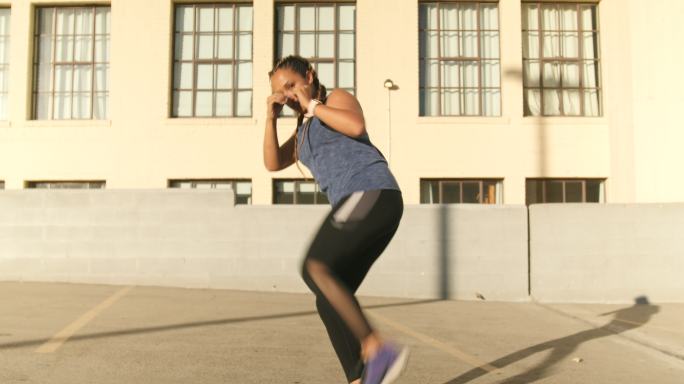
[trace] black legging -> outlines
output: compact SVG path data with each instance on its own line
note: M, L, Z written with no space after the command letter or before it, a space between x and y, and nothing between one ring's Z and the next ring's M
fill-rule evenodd
M302 266L303 279L316 296L316 303L318 311L349 382L360 378L363 370L360 342L373 331L354 295L372 265L386 247L396 232L403 212L403 203L401 192L394 190L375 190L354 193L337 204L326 218L313 241Z

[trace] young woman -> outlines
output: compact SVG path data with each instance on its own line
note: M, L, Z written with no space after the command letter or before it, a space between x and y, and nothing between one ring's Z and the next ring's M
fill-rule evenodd
M334 89L328 95L308 60L297 56L288 56L278 62L269 74L273 94L267 98L267 115L264 140L264 164L269 171L278 171L300 161L310 169L322 191L326 193L332 208L311 244L302 266L303 279L316 296L316 306L349 382L355 384L385 384L393 382L400 374L408 358L408 350L383 341L378 333L370 324L354 295L372 265L386 247L396 232L403 212L402 195L384 157L369 140L362 110L356 98L344 90ZM283 105L287 105L298 114L298 126L293 135L281 146L277 138L277 119Z

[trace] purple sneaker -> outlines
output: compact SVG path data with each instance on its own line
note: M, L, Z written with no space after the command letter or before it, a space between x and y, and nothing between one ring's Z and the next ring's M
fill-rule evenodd
M362 384L389 384L395 381L401 374L408 360L409 351L407 347L399 348L391 344L385 343L378 351L376 355L366 363Z

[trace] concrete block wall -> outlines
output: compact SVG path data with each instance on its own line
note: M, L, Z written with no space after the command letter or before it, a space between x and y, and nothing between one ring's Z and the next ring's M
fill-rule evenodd
M323 206L235 206L231 190L99 190L81 191L9 190L0 192L0 280L128 284L296 292L308 291L299 276L301 259L330 207ZM440 206L408 205L396 237L373 268L359 291L364 295L475 300L478 295L490 300L518 301L532 299L548 302L633 302L634 297L645 295L655 302L684 302L684 246L680 239L684 229L684 204L617 205L547 204L528 207L461 205Z
M534 298L541 301L572 302L632 302L635 297L644 295L654 302L684 302L684 204L595 205L589 204L549 204L531 206L529 210L530 220L531 287Z

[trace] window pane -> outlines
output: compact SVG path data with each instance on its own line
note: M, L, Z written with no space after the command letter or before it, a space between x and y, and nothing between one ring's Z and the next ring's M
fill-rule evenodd
M560 115L560 91L556 90L544 90L543 95L544 111L544 115L551 116L555 116Z
M97 34L111 34L111 12L110 7L96 7L96 14L95 29Z
M75 8L75 34L93 34L93 13L92 9L86 8Z
M239 31L252 31L253 16L252 15L253 11L251 6L241 6L238 13L239 15Z
M53 114L55 119L71 119L71 101L72 103L71 93L54 93L54 109Z
M543 32L543 51L544 57L552 57L550 58L560 57L561 54L560 49L560 34L556 32Z
M56 17L57 21L56 32L58 35L69 34L74 34L74 8L66 7L61 8L56 8L57 13Z
M484 90L483 99L483 114L486 116L501 116L501 92L498 90Z
M109 91L109 65L104 65L100 64L95 66L95 82L94 86L97 91Z
M218 16L217 14L218 20L218 32L232 32L234 27L233 22L234 22L233 17L233 10L232 6L222 6L217 10Z
M596 14L596 7L592 5L583 6L585 5L581 6L580 5L582 17L582 29L588 31L597 30L598 26Z
M338 42L339 48L338 59L354 59L354 53L355 37L354 33L342 33L338 35Z
M576 33L563 33L561 36L562 52L562 56L566 58L575 58L579 56L579 35Z
M45 93L39 93L36 99L36 118L39 120L45 120L50 118L49 112L50 104L50 98L49 94Z
M72 118L77 119L86 119L91 118L90 108L91 104L91 93L75 93L73 97L73 111Z
M92 88L92 69L91 65L80 65L74 67L74 91L76 92L80 91L81 92L90 91Z
M237 73L237 82L238 88L243 89L250 89L252 86L252 62L247 62L238 64Z
M544 203L543 196L543 181L537 180L526 180L526 204L528 205L540 203Z
M77 61L87 61L87 62L91 61L93 57L92 46L92 38L89 36L76 36L75 59Z
M524 94L525 102L524 100L525 106L525 116L541 116L541 91L533 89L528 91Z
M480 3L480 16L481 14L480 28L484 30L499 30L498 11L498 4L492 4Z
M600 100L600 94L598 90L587 90L584 94L584 112L585 116L592 116L596 117L601 115L599 102Z
M483 197L482 204L497 204L497 182L485 181L483 183Z
M335 53L334 40L334 33L322 33L318 35L318 53L317 57L322 58L333 58Z
M437 29L437 8L436 4L421 4L420 7L419 25L421 29Z
M232 115L232 106L233 102L232 97L232 92L216 92L216 116L220 116L224 117Z
M339 30L355 30L355 5L338 5L339 19Z
M452 115L461 115L461 91L457 89L448 89L443 91L442 92L442 114L447 116Z
M55 91L67 92L72 90L72 80L73 73L71 65L59 65L55 67Z
M463 199L462 203L478 204L481 202L480 189L480 182L463 182L462 186L463 188Z
M197 89L213 89L213 64L197 64Z
M458 24L458 5L451 3L440 3L440 24L441 30L454 30L459 29Z
M467 32L462 32L461 37L461 50L460 54L461 56L470 58L479 56L478 45L478 33L473 31L469 31Z
M482 51L481 58L499 58L499 32L481 32L482 38L482 45L481 49Z
M249 34L240 34L238 41L238 58L241 60L252 60L252 37L251 33Z
M567 203L578 203L582 202L582 181L569 181L565 183L565 194L566 192L565 201Z
M315 7L309 6L299 6L299 26L300 30L312 31L315 30Z
M237 93L237 111L236 116L252 116L252 91L241 91Z
M579 90L563 90L563 109L564 115L569 116L581 116L581 95Z
M217 89L230 89L233 87L232 82L232 64L217 64L215 66L216 74L215 72L216 84Z
M598 48L598 33L583 33L583 58L588 59L596 59L599 57Z
M578 14L576 5L566 4L560 4L560 29L568 31L576 31L578 28Z
M177 6L176 11L176 18L175 27L177 32L192 32L193 28L193 15L194 11L192 6Z
M49 92L51 87L51 69L50 65L41 64L38 71L37 88L38 92Z
M206 117L212 116L213 110L213 92L209 91L198 91L196 94L196 105L195 116Z
M546 190L545 203L563 203L563 182L559 181L546 181Z
M199 35L197 39L197 59L212 59L214 51L214 35Z
M183 35L177 34L175 44L175 59L180 60L192 60L193 56L192 54L193 42L193 38L191 34ZM102 41L100 38L100 44Z
M108 99L107 94L101 93L97 93L99 94L95 94L93 104L93 119L106 119L109 117L108 112L108 106L107 108Z
M458 32L445 31L441 33L441 56L446 57L459 57L459 39L460 37Z
M421 190L420 195L420 204L435 204L439 203L439 187L437 181L433 181L421 180L420 185Z
M285 33L279 35L278 44L278 49L279 57L285 57L291 55L295 53L295 38L293 33Z
M316 67L320 83L324 85L328 88L335 87L334 76L334 64L330 63L319 63ZM344 70L345 75L349 75L349 68L343 64L348 64L346 63L340 63L340 76ZM345 81L349 78L345 78L344 80L340 78L341 82ZM353 76L353 67L352 69L351 76Z
M197 7L198 16L197 21L197 26L196 30L200 32L214 32L214 7Z
M477 30L477 4L469 3L463 3L459 10L459 24L461 29L466 30Z
M192 116L192 92L188 91L181 92L174 92L174 115L180 117L187 117Z
M53 34L53 22L54 8L39 8L39 18L40 28L39 30L40 34Z
M323 31L334 31L335 17L334 6L319 6L318 11L318 30Z
M598 180L586 180L586 203L599 203L603 201L602 192L602 188L603 182Z
M456 87L460 86L460 68L461 70L460 62L444 62L442 69L442 87Z
M543 78L545 87L560 87L560 65L557 63L544 63L544 76Z
M500 87L500 65L498 61L484 61L482 64L482 69L483 87Z
M441 182L442 193L442 197L441 204L457 203L461 203L460 194L460 182Z
M110 40L108 36L96 36L95 43L95 62L109 62L110 52Z
M434 116L438 115L439 101L439 91L433 89L421 90L421 103L420 107L421 111L421 116Z
M287 6L279 6L277 12L278 19L277 23L277 27L279 31L290 31L294 30L294 23L295 19L294 14L294 6L289 5Z
M540 87L540 62L534 61L525 61L524 66L524 82L525 86L532 87Z
M527 32L523 33L523 54L524 58L536 59L540 57L539 53L540 51L539 47L540 43L539 38L539 33L535 31L536 32Z
M230 33L227 34L222 34L217 37L218 51L218 59L233 59L233 35ZM251 39L250 42L251 45Z
M73 61L73 55L74 37L68 36L58 36L55 41L56 55L56 61L60 62L69 61Z
M463 86L468 87L479 87L479 67L478 62L464 62L461 68L462 72L461 77L463 84Z
M315 57L315 37L314 33L300 33L299 38L299 53L301 57L308 58Z
M562 68L563 86L566 87L576 88L580 86L580 69L578 63L566 63L562 64Z

